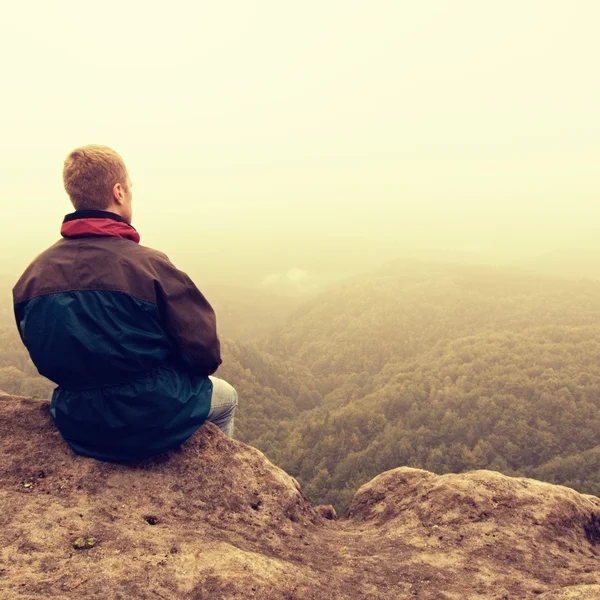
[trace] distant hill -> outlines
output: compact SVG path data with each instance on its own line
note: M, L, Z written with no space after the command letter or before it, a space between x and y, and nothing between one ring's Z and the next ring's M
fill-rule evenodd
M343 508L359 485L381 471L403 465L429 469L440 473L490 467L511 474L538 474L548 480L576 486L579 491L600 492L600 283L550 279L517 270L399 262L369 277L357 277L326 291L301 307L287 323L263 345L274 358L307 367L324 399L320 406L301 413L266 436L246 430L245 437L302 481L311 498Z
M245 287L234 285L209 285L201 290L213 307L217 315L218 330L221 337L239 342L252 342L267 337L277 327L283 324L306 297L302 294L286 295L279 294L275 290L258 287Z
M292 300L229 287L213 298L226 332L223 342L224 363L218 374L235 384L241 397L235 435L258 448L300 480L311 499L345 510L358 487L382 471L406 465L442 473L482 468L530 476L570 486L584 493L600 493L600 282L550 278L515 269L399 261L365 275L359 275L333 285L295 307ZM36 375L9 318L0 332L0 388L12 393L49 397L53 385Z
M553 277L574 280L589 279L600 280L600 248L592 246L586 248L576 248L557 250L543 254L535 258L520 262L521 267L536 273Z

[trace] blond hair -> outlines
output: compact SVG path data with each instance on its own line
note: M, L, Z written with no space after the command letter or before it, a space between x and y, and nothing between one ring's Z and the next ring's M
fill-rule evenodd
M109 207L113 188L116 183L121 183L127 191L128 187L128 173L122 157L115 151L108 147L100 145L88 145L77 148L68 154L64 162L63 177L64 187L76 210L103 210Z

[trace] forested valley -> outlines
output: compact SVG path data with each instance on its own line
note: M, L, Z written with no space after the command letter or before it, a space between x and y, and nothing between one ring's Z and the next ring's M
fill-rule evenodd
M226 292L217 296L215 303L223 337L224 364L217 374L235 385L241 397L235 436L256 447L300 481L306 494L316 503L331 503L342 511L358 487L382 471L403 465L444 473L486 468L562 484L600 496L600 283L592 280L571 281L549 278L516 269L398 262L335 284L300 304L292 298L276 298L256 290L229 290L235 300L228 304ZM48 398L54 385L38 376L17 336L10 305L1 312L0 390L13 394Z

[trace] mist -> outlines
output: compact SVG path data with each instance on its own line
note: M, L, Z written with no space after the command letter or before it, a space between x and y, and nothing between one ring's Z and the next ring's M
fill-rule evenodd
M102 11L68 0L57 3L14 4L5 10L0 28L0 50L6 59L1 114L0 193L4 199L3 272L18 272L40 251L57 239L62 215L72 211L61 182L62 158L75 146L90 143L111 145L125 157L134 185L134 223L145 244L164 250L176 263L207 282L262 285L297 268L317 280L337 278L398 258L442 259L463 262L530 264L548 253L566 272L584 256L596 266L600 250L596 230L599 219L597 160L600 155L600 82L595 75L600 47L595 25L600 21L600 6L594 1L535 0L482 3L474 0L410 2L311 1L296 5L269 0L212 4L175 1L160 8L140 2L105 2Z

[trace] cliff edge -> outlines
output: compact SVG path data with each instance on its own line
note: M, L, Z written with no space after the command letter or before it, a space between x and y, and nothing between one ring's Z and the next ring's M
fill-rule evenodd
M562 487L486 471L440 476L418 469L400 468L381 474L358 490L350 507L348 519L325 521L304 496L295 479L270 463L260 451L224 436L216 427L206 423L182 448L133 466L107 464L74 455L56 431L49 417L47 402L4 396L0 400L0 596L3 600L40 598L118 600L286 599L290 600L335 599L371 600L413 598L437 600L493 599L600 600L600 499Z

